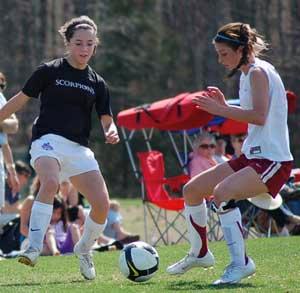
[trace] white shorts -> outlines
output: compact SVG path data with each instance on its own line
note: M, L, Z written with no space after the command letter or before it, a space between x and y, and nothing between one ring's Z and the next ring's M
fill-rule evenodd
M100 172L99 166L94 156L94 154L89 148L67 139L61 136L53 134L47 134L32 142L30 150L31 159L30 163L34 168L34 163L38 158L43 157L48 157L55 158L58 162L60 166L59 179L60 182L67 180L71 177L87 172L96 170Z

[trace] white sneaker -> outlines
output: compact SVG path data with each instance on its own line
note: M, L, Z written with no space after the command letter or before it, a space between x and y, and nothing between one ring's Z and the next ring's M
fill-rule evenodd
M78 246L76 243L74 247L74 252L77 257L78 257L80 266L80 271L83 277L88 280L92 280L95 279L96 275L94 264L92 258L92 254L91 252L87 253L81 253L78 248Z
M234 284L239 282L244 278L248 277L254 274L256 269L255 264L252 259L248 257L248 261L247 265L243 266L237 266L231 263L231 264L227 266L223 274L220 279L216 280L213 284L214 285L231 284Z
M166 271L170 274L172 275L183 274L189 270L194 267L201 267L205 268L212 267L215 263L213 254L209 251L208 251L206 255L202 258L198 258L190 254L189 254L182 259L176 263L168 267Z
M40 251L39 250L35 248L29 247L28 249L19 255L18 260L19 262L24 264L27 265L34 267L37 262L37 258L39 257L40 253Z

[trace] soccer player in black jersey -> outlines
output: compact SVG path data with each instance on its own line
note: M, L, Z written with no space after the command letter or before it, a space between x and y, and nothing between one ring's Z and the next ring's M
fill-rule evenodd
M112 117L109 92L106 82L87 64L98 46L97 26L87 15L72 19L63 25L59 31L64 40L67 51L67 57L41 64L27 81L22 90L13 97L0 111L0 122L20 109L32 98L39 98L41 102L40 113L33 126L32 135L32 142L30 151L32 164L40 180L41 186L33 206L30 219L29 235L30 247L20 257L18 261L27 265L34 266L42 249L44 236L50 222L53 206L53 198L59 187L59 183L69 178L77 190L84 195L90 204L91 210L85 221L83 236L73 249L79 259L81 274L87 279L94 279L96 274L90 251L92 246L104 229L109 207L109 198L107 188L93 153L88 147L88 140L91 127L91 114L94 106L101 121L104 132L106 143L115 144L119 141L118 133Z

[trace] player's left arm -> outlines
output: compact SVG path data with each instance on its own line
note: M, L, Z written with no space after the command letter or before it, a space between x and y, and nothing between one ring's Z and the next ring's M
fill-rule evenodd
M119 142L119 137L116 125L115 124L112 117L109 115L101 115L101 121L104 133L106 139L106 143L115 144Z

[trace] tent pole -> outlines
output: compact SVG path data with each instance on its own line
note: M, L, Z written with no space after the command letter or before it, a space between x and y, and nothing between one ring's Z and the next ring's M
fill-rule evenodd
M148 242L148 237L147 220L147 210L145 200L146 200L145 197L145 186L143 180L141 182L141 191L143 204L144 214L144 227L145 241Z
M188 135L186 130L184 130L183 132L183 136L184 152L184 166L187 166L188 160L188 151L187 144L188 140L187 142L187 137Z
M150 143L150 134L152 137L153 129L154 128L151 129L149 135L150 133L149 137L145 129L144 127L142 130L142 131L145 141L148 151L151 151L152 149Z
M126 148L128 153L131 164L136 178L139 179L140 176L135 164L132 152L129 141L133 136L134 130L131 131L129 138L128 138L125 130L124 127L121 127L122 134L124 139Z
M188 175L188 171L186 167L185 167L181 157L180 156L178 148L176 144L173 136L171 132L172 131L167 131L168 134L171 141L173 147L175 151L176 155L181 167L186 175L187 173Z

